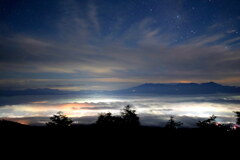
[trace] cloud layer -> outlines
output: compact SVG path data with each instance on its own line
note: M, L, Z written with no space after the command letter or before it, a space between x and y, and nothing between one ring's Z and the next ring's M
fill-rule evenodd
M33 124L44 124L49 118L51 116L59 111L63 111L68 116L74 119L78 123L89 124L95 122L99 113L110 112L115 115L119 115L122 108L130 103L137 112L141 120L142 125L163 126L172 114L176 119L184 122L186 127L193 127L198 120L205 119L213 114L214 114L218 117L217 121L221 122L230 123L235 122L235 119L233 111L239 111L239 96L219 95L209 95L207 96L178 96L174 97L172 96L150 97L146 96L140 97L117 97L105 96L107 97L99 96L81 97L83 96L75 97L56 96L52 97L40 96L34 98L34 96L26 96L25 101L14 101L13 97L7 97L4 105L3 103L0 109L0 117L2 118L14 120L24 123Z

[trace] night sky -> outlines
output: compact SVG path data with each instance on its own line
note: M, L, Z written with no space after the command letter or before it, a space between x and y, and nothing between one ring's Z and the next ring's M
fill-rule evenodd
M101 89L108 90L126 88L144 83L206 82L211 81L229 85L240 85L240 0L88 0L0 0L0 89L50 88L68 90L97 90Z

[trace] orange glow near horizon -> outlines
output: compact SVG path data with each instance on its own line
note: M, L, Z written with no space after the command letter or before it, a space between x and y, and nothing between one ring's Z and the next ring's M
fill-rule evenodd
M34 101L36 102L32 102L32 104L44 104L49 102L47 101Z
M13 106L14 111L17 112L27 112L32 115L35 116L42 116L42 115L47 113L52 114L59 112L57 111L62 111L64 114L70 117L78 117L83 116L86 111L86 110L83 109L86 107L93 107L95 106L85 103L66 103L62 104L44 105L39 105L42 103L34 103L34 105L23 105Z

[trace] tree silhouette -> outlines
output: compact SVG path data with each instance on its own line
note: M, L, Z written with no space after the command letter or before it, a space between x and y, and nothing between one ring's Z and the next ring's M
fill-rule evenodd
M96 124L100 125L104 125L108 126L112 124L113 122L113 118L111 113L109 112L107 113L100 113L98 118L96 122Z
M56 114L51 117L50 118L51 122L47 122L46 125L50 127L68 127L72 125L73 121L73 120L69 118L65 115L64 116L63 112L57 112L57 114Z
M132 106L128 105L126 106L125 106L121 112L121 116L123 121L123 125L126 127L138 127L140 125L139 118L136 113L136 110L131 109L131 107Z
M236 124L240 125L240 112L238 111L233 112L237 115L235 115L236 117Z
M122 123L121 117L117 116L112 116L112 113L108 112L109 113L101 113L98 118L96 122L97 125L103 127L117 127L121 125Z
M219 128L220 124L217 123L216 120L217 117L215 115L211 115L213 116L210 116L210 118L206 120L202 121L200 121L196 123L198 127L208 129L212 129Z
M126 105L122 110L120 114L122 115L118 116L112 116L112 114L110 112L106 113L101 113L98 118L96 122L97 125L101 127L112 127L116 128L123 127L131 128L138 127L140 125L139 118L136 113L136 111L131 109L130 105Z
M180 122L175 121L173 116L170 116L170 119L165 126L165 128L170 129L177 129L177 127L181 126L183 123L179 121Z

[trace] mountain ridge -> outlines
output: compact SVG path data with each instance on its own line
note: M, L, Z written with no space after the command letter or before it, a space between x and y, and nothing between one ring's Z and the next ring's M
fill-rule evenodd
M16 90L0 90L0 96L9 96L30 95L57 95L78 94L117 94L115 95L120 94L120 95L125 94L165 94L169 95L174 94L204 94L225 93L240 93L240 87L234 86L228 86L220 84L213 82L208 82L204 83L146 83L133 87L130 88L111 91L99 90L94 90L72 91L67 91L55 89L43 88L34 89Z
M166 83L146 83L138 86L123 90L121 90L121 92L130 93L142 93L161 94L204 94L223 93L240 93L240 87L232 86L226 86L213 82L208 82L206 83Z

